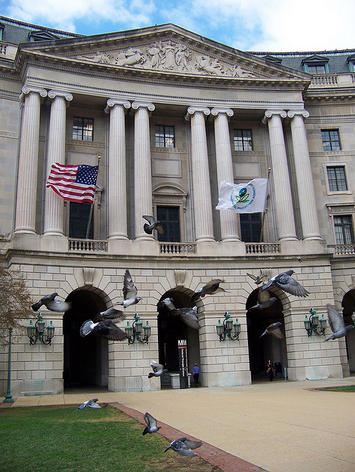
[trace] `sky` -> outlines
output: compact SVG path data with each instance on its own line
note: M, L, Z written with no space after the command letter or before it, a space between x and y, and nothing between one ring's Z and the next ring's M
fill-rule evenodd
M355 16L355 0L38 0L0 0L0 15L30 23L80 34L91 35L127 30L167 23L172 23L202 36L243 51L283 52L288 51L319 51L355 48L355 29L353 25Z

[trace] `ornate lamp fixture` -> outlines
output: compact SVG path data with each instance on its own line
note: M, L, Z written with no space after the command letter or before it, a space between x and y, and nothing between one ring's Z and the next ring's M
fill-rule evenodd
M128 320L126 328L125 326L125 331L128 338L128 344L132 344L136 341L143 343L148 343L149 338L151 335L151 327L148 322L143 326L143 324L138 313L135 313L134 318L132 326Z
M305 315L304 326L307 332L308 336L316 335L320 336L321 335L325 335L325 331L327 322L323 314L320 320L319 317L316 312L313 308L311 308L309 317L307 319L307 315Z
M46 323L43 319L42 314L39 312L37 316L37 320L36 320L34 325L32 324L32 320L30 320L30 324L27 327L27 335L29 338L31 345L36 344L38 340L46 345L51 344L51 341L54 336L55 328L52 324L52 321L50 321L50 325L46 327Z
M219 319L216 327L217 335L219 336L219 340L222 341L226 340L228 338L232 340L239 340L239 335L241 331L241 326L237 318L234 323L229 313L225 312L224 316L223 325Z

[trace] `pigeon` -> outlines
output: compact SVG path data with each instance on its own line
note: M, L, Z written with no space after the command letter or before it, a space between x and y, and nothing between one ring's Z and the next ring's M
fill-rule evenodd
M168 372L168 370L164 368L164 366L163 365L156 362L157 361L152 360L150 364L152 368L153 372L149 372L148 377L148 378L155 377L159 377L165 373L166 372Z
M86 407L92 408L99 409L102 407L96 403L98 400L98 398L93 398L95 399L91 399L84 402L80 405L78 407L79 410L81 410L85 408Z
M120 310L116 309L112 307L104 311L100 312L96 315L95 316L93 321L95 322L102 321L108 319L118 319L122 320L125 318L125 314Z
M157 426L157 420L151 415L147 412L146 412L144 416L145 423L147 424L147 425L142 434L144 435L148 433L153 433L158 431L161 427L159 426Z
M110 340L116 340L120 341L128 338L126 334L122 329L120 329L112 320L108 319L95 323L91 320L87 320L81 325L80 330L80 336L85 337L91 333L102 336Z
M137 296L137 289L133 282L132 278L128 269L127 271L126 269L124 277L123 290L124 300L121 302L116 303L119 305L123 305L124 309L131 305L137 304L143 298Z
M344 320L342 316L338 313L332 305L327 304L328 316L328 321L333 334L325 340L325 342L331 340L343 337L347 335L351 330L355 328L355 326L351 325L345 326Z
M275 297L270 297L268 300L258 303L249 308L248 311L263 311L261 310L269 309L277 300L277 298Z
M152 234L152 231L156 229L159 234L163 234L164 232L164 230L160 222L155 219L154 216L147 215L143 215L143 218L148 221L149 224L145 223L144 226L144 231L148 234Z
M176 308L171 298L166 298L162 300L162 303L166 305L173 315L177 315L181 317L182 321L188 326L194 329L199 329L199 323L197 315L198 310L197 306L191 307Z
M271 324L270 324L260 336L259 338L260 338L268 334L270 334L274 336L279 339L283 339L284 337L283 333L281 329L282 323L280 322L276 322Z
M41 306L45 305L48 310L58 312L65 312L69 310L71 306L71 304L67 302L63 301L55 300L55 298L59 295L56 292L51 294L43 296L39 301L32 305L33 312L34 311L38 311Z
M193 294L192 297L192 301L197 301L200 297L204 297L207 294L212 295L219 292L225 292L225 290L221 287L219 287L219 284L224 282L224 280L220 279L212 279L205 285L200 289Z
M193 441L184 437L175 440L166 448L164 452L165 452L169 449L173 449L173 450L181 455L186 456L194 456L198 455L196 454L191 450L197 448L201 446L202 444L201 442Z
M280 288L284 291L296 296L302 297L306 297L310 294L304 287L291 277L294 272L293 270L289 270L279 274L275 276L266 283L260 290L263 291L269 288L274 285Z
M256 285L263 283L263 281L267 276L267 274L262 272L261 268L260 271L260 275L255 276L255 275L248 273L247 274L249 277L253 279Z

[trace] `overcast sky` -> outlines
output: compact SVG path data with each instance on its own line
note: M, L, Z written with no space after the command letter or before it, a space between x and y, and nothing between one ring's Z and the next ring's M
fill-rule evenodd
M0 15L39 25L87 35L126 30L166 23L173 23L208 38L241 50L250 51L317 51L355 48L355 0L38 0L0 0Z

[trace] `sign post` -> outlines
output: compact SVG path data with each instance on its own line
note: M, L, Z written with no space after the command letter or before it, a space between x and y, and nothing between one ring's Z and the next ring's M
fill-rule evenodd
M179 363L180 384L180 388L188 388L188 369L187 348L187 341L185 340L178 340Z

